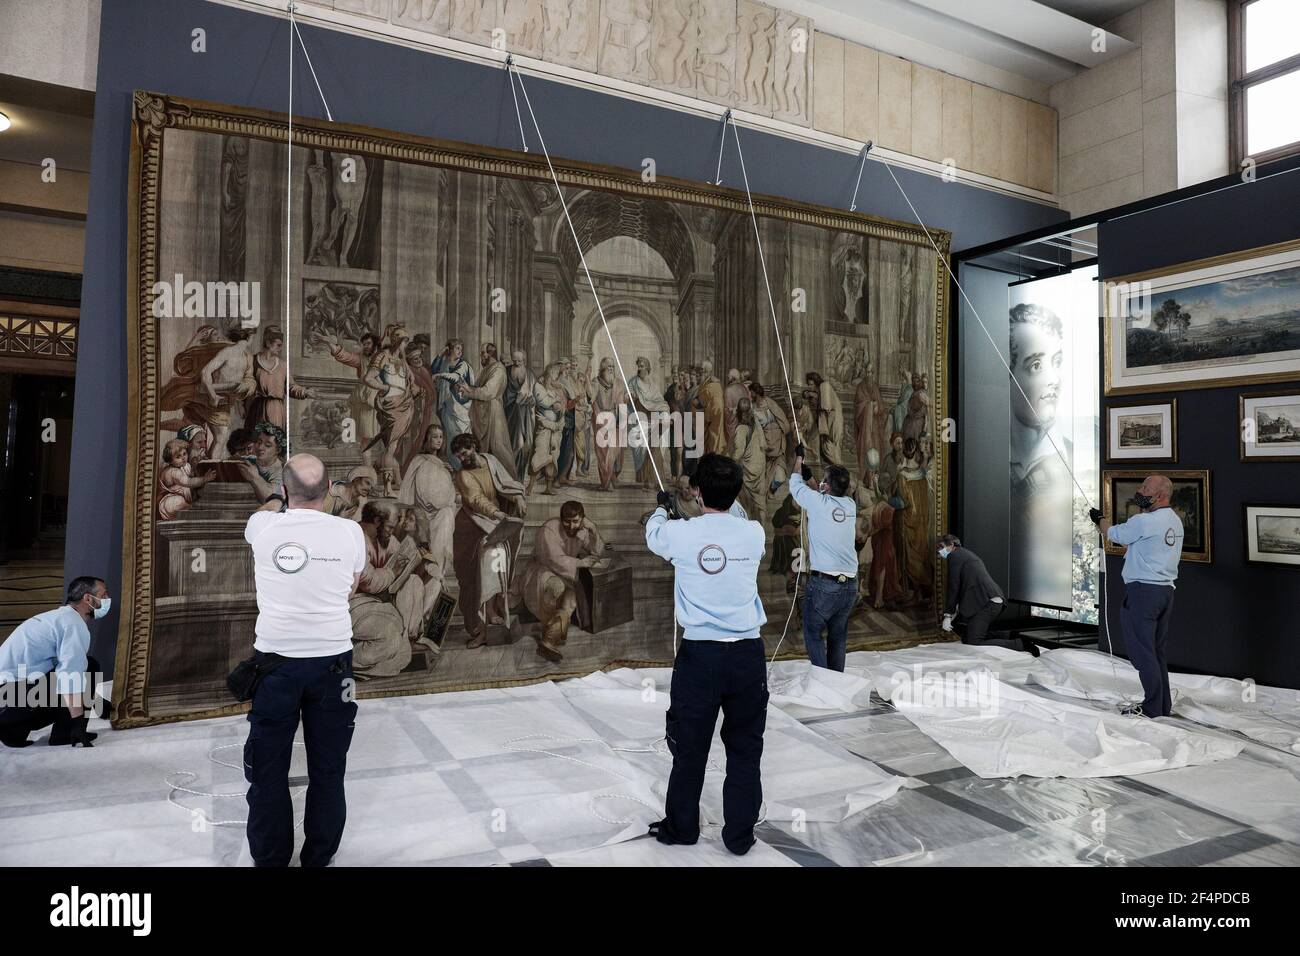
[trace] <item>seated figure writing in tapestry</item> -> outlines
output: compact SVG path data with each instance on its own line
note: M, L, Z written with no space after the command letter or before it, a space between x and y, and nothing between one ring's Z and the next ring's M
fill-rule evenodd
M547 520L537 530L533 553L511 586L512 604L522 603L541 623L541 633L537 636L538 653L552 662L562 660L561 648L566 642L572 617L576 607L579 569L593 567L600 561L606 545L580 502L569 500L562 504L559 517Z

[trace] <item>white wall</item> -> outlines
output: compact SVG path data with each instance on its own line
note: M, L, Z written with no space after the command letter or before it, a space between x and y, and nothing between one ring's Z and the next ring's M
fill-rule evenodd
M0 73L83 90L94 90L96 82L100 15L100 0L0 0Z
M1227 80L1227 13L1225 0L1152 0L1107 25L1108 29L1140 44L1140 48L1053 86L1049 99L1060 115L1059 149L1060 203L1075 217L1145 198L1227 174L1229 170Z

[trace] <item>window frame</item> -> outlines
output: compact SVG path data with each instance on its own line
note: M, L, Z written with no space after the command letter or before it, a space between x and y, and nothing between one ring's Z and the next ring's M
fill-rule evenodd
M1252 88L1270 80L1300 71L1300 53L1245 74L1246 8L1258 0L1229 0L1229 94L1231 150L1234 163L1238 169L1249 159L1258 164L1300 154L1300 139L1257 154L1247 153L1247 92Z

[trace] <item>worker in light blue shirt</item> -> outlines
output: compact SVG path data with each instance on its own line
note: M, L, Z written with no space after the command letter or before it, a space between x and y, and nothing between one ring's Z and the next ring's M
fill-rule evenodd
M847 494L851 481L849 471L841 465L829 465L816 490L803 478L803 445L799 443L789 479L790 494L807 517L809 579L803 602L803 634L809 661L816 666L843 672L845 664L848 618L858 599L858 557L855 542L857 502Z
M99 670L97 662L89 656L90 634L87 622L107 615L111 605L104 580L92 577L77 577L69 584L65 606L41 613L21 623L0 646L0 743L10 747L26 747L30 733L53 724L48 744L90 746L97 735L88 731L86 704L94 702L94 676Z
M1095 509L1089 514L1109 541L1127 547L1122 573L1126 592L1121 617L1125 646L1131 662L1138 671L1144 692L1140 712L1149 717L1171 716L1172 706L1166 652L1177 574L1184 538L1184 529L1180 518L1170 505L1172 482L1166 476L1152 475L1145 479L1132 499L1142 511L1117 526ZM1128 706L1123 712L1138 713L1138 706Z
M696 844L700 830L699 805L712 738L720 709L723 715L726 776L723 792L723 842L729 851L742 856L756 842L753 833L762 802L760 767L768 697L764 645L759 632L766 619L756 582L763 558L765 537L763 526L728 513L743 484L743 470L735 460L710 452L699 459L694 475L703 512L697 518L669 519L672 495L660 491L659 506L645 523L648 550L673 564L675 613L685 633L675 659L666 724L666 740L674 761L667 789L665 818L651 826L650 833L665 844Z

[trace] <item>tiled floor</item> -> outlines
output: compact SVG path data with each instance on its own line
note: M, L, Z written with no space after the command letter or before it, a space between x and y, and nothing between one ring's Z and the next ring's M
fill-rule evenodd
M771 818L758 825L759 844L742 860L723 851L712 827L695 847L664 847L638 833L654 811L634 801L597 803L592 795L610 791L610 772L625 778L618 788L651 804L661 796L668 760L644 744L662 724L662 700L647 712L634 680L620 688L614 678L629 671L590 678L579 696L570 684L365 701L349 762L349 827L337 860L340 865L775 866L1079 865L1098 866L1300 866L1300 758L1250 741L1234 759L1131 777L980 779L961 766L901 714L875 697L853 712L794 717L773 711L763 774ZM245 813L239 751L247 726L239 717L107 733L91 752L35 747L0 754L0 864L246 865L249 861L242 826L208 826L205 815L237 822ZM824 809L876 779L877 769L905 778L901 789L834 823L801 819L787 808L813 791ZM525 744L525 753L503 743L542 729L565 738ZM185 788L233 795L215 799L168 791L165 777ZM715 770L706 787L706 806L722 775ZM299 749L292 783L305 783Z

